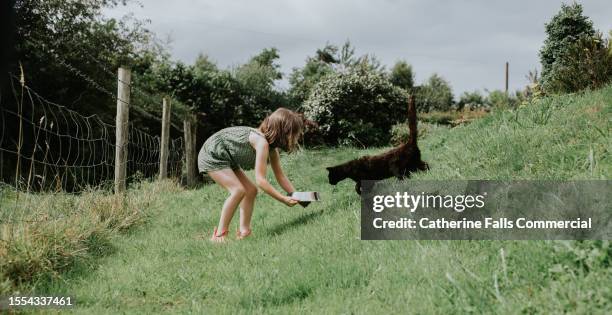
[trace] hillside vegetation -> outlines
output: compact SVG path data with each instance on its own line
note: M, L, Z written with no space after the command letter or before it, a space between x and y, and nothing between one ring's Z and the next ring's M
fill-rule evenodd
M77 299L76 313L148 313L157 312L254 313L380 313L385 311L411 313L610 313L612 309L610 246L607 242L514 241L360 241L360 201L349 181L330 187L324 168L362 155L382 152L385 148L365 150L346 148L306 150L283 157L284 168L298 189L320 190L324 201L305 208L288 208L262 194L256 203L252 238L217 246L207 241L218 218L226 193L217 185L207 185L198 189L158 193L158 200L148 208L148 224L125 236L113 238L113 253L100 258L94 266L88 265L73 269L58 280L36 283L35 290L75 295ZM512 111L495 112L470 124L450 129L433 127L420 141L424 159L431 164L431 172L415 175L414 179L609 179L612 172L610 126L612 103L612 85L593 92L549 97Z

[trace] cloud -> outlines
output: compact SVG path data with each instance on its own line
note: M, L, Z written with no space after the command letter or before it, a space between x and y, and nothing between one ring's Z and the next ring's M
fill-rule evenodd
M561 1L492 1L482 0L466 1L334 0L263 0L257 1L241 0L223 1L181 0L147 0L142 8L135 6L119 7L105 12L106 16L118 17L133 11L136 17L151 19L150 28L162 37L170 34L173 39L172 54L178 60L191 64L199 53L207 54L222 67L230 67L244 62L264 48L277 47L280 51L283 72L288 75L293 67L301 67L308 56L328 42L340 45L349 38L356 47L358 54L373 53L389 68L396 60L405 59L414 66L418 82L426 80L433 72L438 73L450 81L456 94L477 89L501 89L504 85L504 63L510 61L510 89L520 89L527 83L524 77L527 72L539 66L538 52L545 37L544 24L559 10ZM611 29L612 4L608 1L591 0L582 2L586 14L594 21L595 27L605 32ZM282 81L279 86L286 87L288 82Z

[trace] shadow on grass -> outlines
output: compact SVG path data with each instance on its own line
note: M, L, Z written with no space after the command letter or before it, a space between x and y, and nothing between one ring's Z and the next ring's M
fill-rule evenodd
M281 291L271 291L267 290L262 292L260 296L254 296L250 294L243 299L240 303L245 309L251 309L253 306L257 308L262 307L279 306L288 305L307 299L312 294L314 287L304 284L297 284L295 287L286 289Z
M323 209L318 211L304 214L288 222L280 224L267 231L267 235L277 235L285 233L288 230L290 230L299 226L304 225L315 219L323 214Z

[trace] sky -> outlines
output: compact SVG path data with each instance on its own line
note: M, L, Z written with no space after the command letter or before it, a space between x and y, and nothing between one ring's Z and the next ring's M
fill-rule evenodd
M562 1L546 0L469 0L464 1L434 0L183 0L140 0L140 5L122 6L104 11L105 16L117 18L132 12L135 18L149 20L148 28L163 40L169 38L172 58L192 65L199 53L206 54L222 68L228 68L244 63L263 49L273 47L279 48L281 69L285 78L276 85L282 89L288 87L287 79L293 68L303 66L307 57L328 43L340 46L348 39L355 46L357 55L373 54L389 69L397 60L405 60L413 66L417 83L421 83L434 73L438 73L450 82L456 97L465 91L504 89L505 62L510 62L509 79L510 90L522 89L528 82L525 77L529 71L540 67L538 53L545 37L544 25L559 11ZM582 0L584 13L592 19L595 28L607 34L612 28L612 0Z

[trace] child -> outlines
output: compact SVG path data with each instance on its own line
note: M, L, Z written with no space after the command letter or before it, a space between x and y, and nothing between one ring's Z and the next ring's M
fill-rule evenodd
M281 170L279 148L290 153L296 149L298 141L302 134L304 122L301 116L290 110L283 108L279 108L263 120L259 128L254 128L241 126L222 129L206 140L198 155L198 167L200 172L207 172L215 182L226 189L230 194L223 205L219 224L214 230L211 241L216 242L223 242L228 232L228 228L237 206L240 205L240 222L237 234L237 239L243 239L251 234L251 218L258 187L277 200L291 207L295 205L298 201L279 192L266 180L267 163L269 162L279 185L289 194L294 192L294 187ZM243 170L255 169L255 181L257 186L248 179Z

